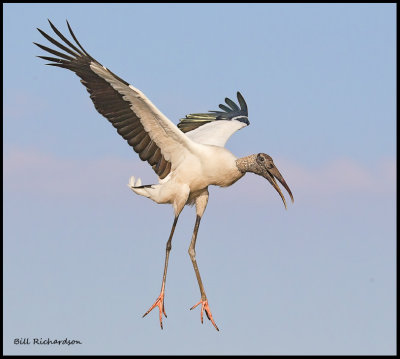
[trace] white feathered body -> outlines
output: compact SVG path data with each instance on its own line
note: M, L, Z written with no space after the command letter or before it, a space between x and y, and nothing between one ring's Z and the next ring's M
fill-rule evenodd
M196 194L200 193L211 185L226 187L231 185L245 175L237 169L236 162L237 158L227 149L219 146L198 144L196 147L196 153L186 153L182 161L167 177L160 181L158 185L154 185L146 188L131 188L136 193L148 197L158 203L173 203L177 197L182 197L186 196L188 204L192 204L196 197Z

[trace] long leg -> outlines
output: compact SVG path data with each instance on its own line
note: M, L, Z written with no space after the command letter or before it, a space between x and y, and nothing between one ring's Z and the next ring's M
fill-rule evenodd
M203 313L205 309L207 317L213 324L217 331L219 330L213 319L208 303L207 297L204 288L201 278L196 259L196 255L195 248L197 236L198 231L201 219L206 207L208 199L208 192L206 189L196 200L196 220L192 238L188 251L191 259L196 276L198 283L201 295L201 300L195 305L191 309L191 310L195 308L200 304L202 305L201 310L201 321L203 324Z
M165 312L164 301L165 286L167 271L169 256L170 251L172 247L172 239L175 229L179 216L180 215L176 216L175 216L173 224L171 230L169 238L166 244L166 253L165 260L163 277L160 295L159 296L156 300L155 302L150 308L143 316L144 317L152 310L157 306L158 306L159 310L159 317L161 329L163 329L162 318L162 314L164 314L166 318L167 316Z
M174 221L171 230L169 238L166 245L166 252L162 284L161 288L161 292L159 296L154 303L150 308L143 316L143 317L147 315L151 310L158 306L159 310L159 317L161 329L163 329L162 318L162 314L164 314L166 318L167 316L165 312L164 301L165 286L167 271L169 256L170 251L172 247L171 243L172 239L179 216L185 205L189 196L190 190L189 186L184 184L179 185L173 181L171 185L167 183L158 188L157 192L155 192L151 198L158 203L164 203L168 202L168 197L174 196L174 199L172 203L175 215Z

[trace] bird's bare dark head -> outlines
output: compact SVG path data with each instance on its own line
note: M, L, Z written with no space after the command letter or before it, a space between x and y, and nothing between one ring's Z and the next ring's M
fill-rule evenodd
M263 168L267 168L268 169L273 167L273 159L268 155L264 153L259 153L258 155L257 153L256 161L259 166Z
M275 180L276 178L280 182L290 195L292 202L294 202L293 196L289 187L286 183L283 177L279 171L274 164L273 159L268 155L264 153L260 153L256 155L256 168L258 168L254 172L266 178L279 194L283 201L285 208L287 208L285 199L280 189Z

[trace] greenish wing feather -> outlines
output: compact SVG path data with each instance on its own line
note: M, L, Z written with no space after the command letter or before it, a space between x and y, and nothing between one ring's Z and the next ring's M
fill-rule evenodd
M182 118L177 126L181 131L185 133L193 130L205 124L216 120L218 113L197 113L195 114L189 114L184 118Z
M249 124L247 107L246 103L242 95L237 91L237 96L239 103L240 107L234 102L230 98L225 98L226 105L220 103L219 108L224 111L209 111L209 113L201 113L189 114L184 118L182 118L177 126L183 133L188 132L193 130L207 123L218 120L229 120L237 118L248 125Z

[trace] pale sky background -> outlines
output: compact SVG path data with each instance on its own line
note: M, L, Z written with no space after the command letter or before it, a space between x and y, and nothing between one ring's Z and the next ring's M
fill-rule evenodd
M395 4L274 5L268 4L98 4L7 4L3 6L3 71L4 309L4 354L394 354L396 350L396 241L396 153L396 70ZM144 92L175 124L187 113L215 110L225 97L234 98L238 89L247 101L251 125L235 134L226 145L237 157L260 152L271 155L295 195L286 212L279 197L266 180L250 174L228 189L211 188L209 204L201 225L196 248L198 262L212 312L220 331L216 332L207 318L201 326L199 309L188 311L201 298L188 252L195 216L194 208L186 208L181 215L172 245L166 288L164 330L160 331L157 309L144 319L140 318L159 295L166 243L173 218L172 208L133 194L126 185L131 175L142 177L144 183L154 183L156 176L94 108L86 90L72 72L47 66L35 56L45 53L31 43L50 44L36 31L36 26L53 35L47 17L66 35L66 18L85 49L102 64ZM14 346L15 338L80 339L81 346Z

